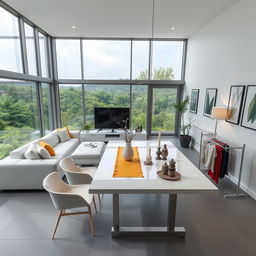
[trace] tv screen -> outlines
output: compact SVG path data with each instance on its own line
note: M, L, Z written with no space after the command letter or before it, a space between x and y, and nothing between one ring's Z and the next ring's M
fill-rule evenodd
M95 126L96 129L107 129L120 128L120 124L123 128L124 127L124 123L122 121L127 119L128 117L127 128L129 128L129 123L130 109L128 108L94 108L94 112Z

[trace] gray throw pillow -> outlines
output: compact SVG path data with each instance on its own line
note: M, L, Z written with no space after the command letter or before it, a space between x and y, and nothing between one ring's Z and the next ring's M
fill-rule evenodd
M48 151L44 148L42 147L38 144L36 144L36 149L39 155L40 155L42 159L50 159L52 158Z
M60 131L59 130L57 134L58 134L61 144L62 143L70 139L70 138L66 129L64 130Z
M35 159L41 159L41 158L38 152L37 151L35 143L31 143L28 147L24 154L25 158L28 159L34 160Z

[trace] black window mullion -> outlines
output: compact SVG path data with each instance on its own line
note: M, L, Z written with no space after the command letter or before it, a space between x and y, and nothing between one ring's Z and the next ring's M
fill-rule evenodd
M28 64L27 55L26 44L25 35L24 22L22 18L18 17L19 30L20 36L20 40L21 52L22 58L23 72L24 74L28 74Z

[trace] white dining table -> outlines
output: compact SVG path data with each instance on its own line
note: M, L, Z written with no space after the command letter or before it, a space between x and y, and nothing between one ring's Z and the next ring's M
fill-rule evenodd
M89 192L95 194L113 194L113 218L112 237L115 237L123 235L165 235L170 236L177 235L185 238L185 227L175 227L177 195L185 193L200 193L216 193L218 189L190 160L169 141L162 141L161 145L166 144L169 152L167 159L167 161L159 160L155 160L157 145L157 141L133 141L131 146L137 146L138 148L144 178L114 178L113 175L117 152L118 147L126 144L122 141L114 141L108 143L90 187ZM167 225L163 227L126 227L120 226L119 219L119 194L169 194L168 203ZM176 160L176 169L181 175L181 179L176 181L171 181L160 178L157 173L161 168L162 164L172 159ZM144 165L144 161L146 157L149 147L151 147L153 165Z

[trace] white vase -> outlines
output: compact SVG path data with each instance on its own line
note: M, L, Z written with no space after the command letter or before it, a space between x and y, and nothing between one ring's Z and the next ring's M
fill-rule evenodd
M134 155L134 152L132 147L131 144L132 143L126 142L122 152L123 158L127 161L133 160L132 159Z

